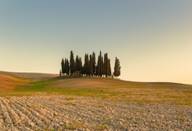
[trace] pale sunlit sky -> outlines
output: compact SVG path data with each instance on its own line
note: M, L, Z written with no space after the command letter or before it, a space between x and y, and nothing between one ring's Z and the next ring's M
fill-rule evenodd
M0 0L0 70L6 71L27 72L58 73L60 68L60 61L62 57L68 57L71 49L77 54L83 56L85 52L90 53L94 51L98 54L100 50L108 53L113 62L116 56L121 60L122 72L121 78L126 80L137 81L162 81L187 83L192 84L192 0Z

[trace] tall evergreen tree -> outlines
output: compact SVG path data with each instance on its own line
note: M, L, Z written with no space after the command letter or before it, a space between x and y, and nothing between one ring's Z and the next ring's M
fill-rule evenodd
M65 64L64 59L62 59L61 64L61 73L64 74L65 72Z
M70 71L71 75L74 73L75 69L75 63L73 51L71 51L70 54Z
M95 68L96 72L95 70L95 76L99 76L99 65L98 67L99 60L97 60L97 63Z
M83 71L84 69L84 74L87 75L89 75L89 71L90 73L89 68L89 55L87 54L85 54L85 56L84 60L85 58L84 63L84 67Z
M76 71L77 71L81 72L82 64L81 58L77 56L76 57Z
M110 59L108 59L107 66L107 75L110 76L111 76L111 66Z
M101 65L100 74L101 78L104 74L103 72L105 71L103 71L104 63L104 59L102 55L101 58Z
M94 56L90 55L89 62L89 73L92 77L94 73L93 66L93 57Z
M97 59L96 72L96 76L99 76L100 66L100 57L99 55Z
M100 53L98 57L97 68L97 72L98 76L102 77L103 73L103 58L101 50Z
M81 75L82 73L82 67L83 69L82 64L82 60L83 59L79 58L79 70Z
M120 69L121 71L120 61L116 56L115 61L114 71L113 75L116 77L120 76L121 72Z
M95 75L96 71L96 56L94 52L92 54L92 63L93 75Z
M65 59L65 71L66 75L69 75L70 73L70 67L68 59Z
M104 55L104 59L103 70L103 74L107 77L109 73L107 72L109 71L108 66L108 61L109 63L108 58L108 54L106 52Z
M78 71L79 69L78 70L79 66L79 58L77 54L75 61L75 71Z

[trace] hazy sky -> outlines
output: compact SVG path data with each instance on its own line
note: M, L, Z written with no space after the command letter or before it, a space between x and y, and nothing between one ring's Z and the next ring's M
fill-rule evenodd
M36 72L59 73L60 61L62 57L68 57L71 49L77 54L83 56L85 52L90 53L94 51L98 54L100 49L104 52L108 52L112 59L116 56L120 58L122 67L122 79L138 81L166 81L188 83L192 83L192 0L0 0L0 70L24 72Z

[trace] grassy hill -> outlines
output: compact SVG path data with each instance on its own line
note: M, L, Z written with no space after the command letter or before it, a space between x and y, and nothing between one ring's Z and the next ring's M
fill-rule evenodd
M10 72L6 72L0 71L0 88L1 94L6 94L7 91L12 91L16 89L18 87L27 85L32 83L32 82L45 80L50 79L55 77L57 76L53 74L49 74L33 73L22 73Z
M30 81L24 78L21 78L11 75L7 73L0 73L0 91L3 92L9 91L14 89L18 86L24 85Z
M0 95L55 95L82 96L97 97L103 99L107 99L115 101L123 101L137 103L168 103L179 104L192 105L192 86L188 85L173 83L158 83L152 82L154 83L144 82L132 82L113 79L97 78L81 78L63 79L55 77L55 75L45 74L40 74L8 73L4 73L0 72L0 81L1 85L0 86L4 91L1 91Z

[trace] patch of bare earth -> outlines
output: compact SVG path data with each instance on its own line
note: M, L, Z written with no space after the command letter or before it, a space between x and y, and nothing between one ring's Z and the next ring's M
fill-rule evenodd
M133 104L121 102L113 102L96 98L84 97L77 97L55 96L29 96L17 97L0 97L0 130L2 131L11 129L15 131L16 130L30 131L35 130L53 130L51 129L60 130L123 130L172 130L192 130L192 107L190 106L169 105L163 104Z

